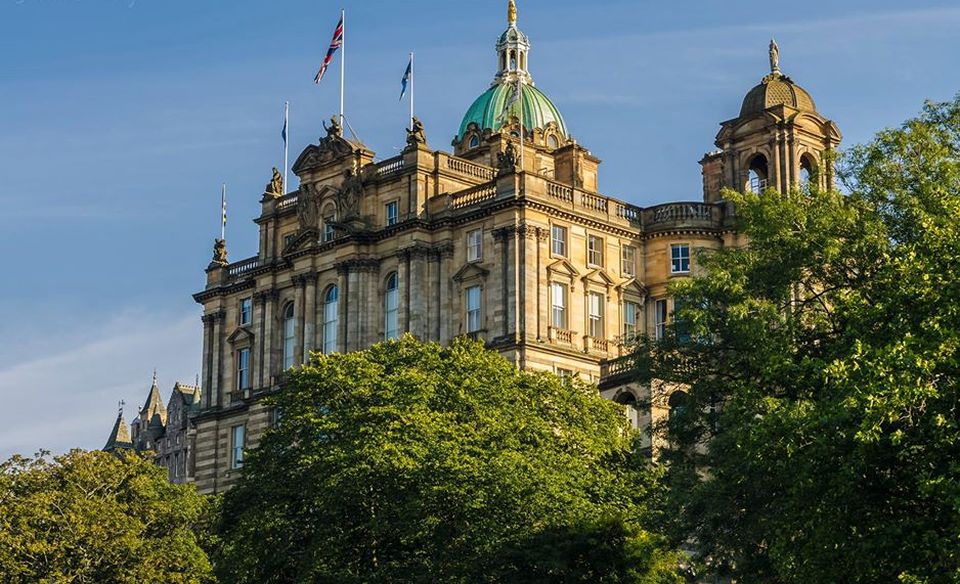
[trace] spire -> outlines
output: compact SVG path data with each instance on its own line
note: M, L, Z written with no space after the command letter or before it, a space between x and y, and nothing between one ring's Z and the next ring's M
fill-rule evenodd
M769 49L769 55L771 74L778 75L782 75L779 65L779 48L777 43L774 38L771 38Z
M507 17L509 26L513 27L516 26L517 18L517 10L515 0L509 0L508 7Z
M132 449L133 445L130 436L129 429L123 417L123 409L124 403L121 399L119 403L117 418L103 450L107 452L113 452L120 449Z
M157 386L157 370L155 367L153 371L152 385L153 387Z

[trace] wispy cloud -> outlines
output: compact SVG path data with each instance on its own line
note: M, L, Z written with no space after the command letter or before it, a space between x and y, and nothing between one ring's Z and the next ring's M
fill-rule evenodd
M192 381L199 366L201 331L196 313L164 319L138 311L131 311L102 327L85 342L0 369L0 398L4 404L0 411L0 460L14 453L31 454L41 448L61 453L75 447L93 449L102 447L115 419L117 402L121 399L127 402L126 415L130 420L145 399L153 367L157 367L163 393L169 392L175 380Z

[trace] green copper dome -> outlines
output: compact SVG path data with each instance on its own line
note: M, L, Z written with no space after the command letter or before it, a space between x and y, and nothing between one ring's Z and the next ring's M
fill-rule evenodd
M511 105L507 115L503 115L504 108L516 87L515 83L501 83L493 86L475 100L463 118L458 134L458 139L462 139L470 124L475 122L481 130L488 129L496 132L512 117L520 118L521 104L519 100ZM568 135L564 120L558 109L546 95L534 86L521 82L522 93L523 125L528 131L537 128L546 128L550 122L554 122L564 137Z

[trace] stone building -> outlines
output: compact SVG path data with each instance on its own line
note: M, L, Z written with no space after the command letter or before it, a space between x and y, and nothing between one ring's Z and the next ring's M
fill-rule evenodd
M103 450L110 452L121 450L130 450L151 454L157 464L166 468L170 482L180 483L191 482L193 465L189 418L199 404L201 392L199 387L176 382L166 406L162 402L155 372L153 381L144 404L128 429L121 407L114 426Z
M597 191L600 160L575 140L558 109L535 84L529 68L530 42L517 26L515 5L511 0L507 28L496 43L498 69L491 85L467 110L449 152L430 148L420 122L413 122L402 154L379 162L368 147L346 136L335 118L322 138L305 149L292 167L300 186L291 192L275 178L262 196L257 254L229 263L225 243L218 240L204 290L193 296L203 307L202 394L191 419L195 434L195 479L201 492L221 491L237 481L245 450L254 447L274 416L261 399L279 388L283 372L304 362L311 352L331 353L358 350L405 333L444 344L461 334L479 339L522 368L574 375L597 382L603 395L624 404L634 424L647 426L669 406L661 403L646 415L630 406L650 391L626 380L623 342L640 333L663 334L674 307L666 288L672 280L698 273L697 252L743 243L733 229L733 208L722 199L721 189L785 188L802 180L833 181L822 155L840 142L839 129L817 111L809 94L780 72L777 47L771 42L770 71L746 96L738 116L721 124L715 150L702 158L703 193L694 200L641 208Z

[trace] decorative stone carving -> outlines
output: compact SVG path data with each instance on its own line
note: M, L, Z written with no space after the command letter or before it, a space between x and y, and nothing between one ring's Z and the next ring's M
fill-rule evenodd
M337 205L340 222L344 222L360 216L360 203L364 193L363 181L361 176L356 173L353 169L344 170L344 180L339 191L335 197Z
M214 243L213 252L212 263L219 265L228 265L228 257L225 239L216 238Z
M273 168L271 181L265 186L265 195L266 195L276 198L284 196L284 189L283 178L279 170L275 166Z
M315 187L311 185L301 185L300 193L297 200L297 210L298 220L302 229L319 229L321 212L320 205L320 196Z
M342 137L342 128L338 120L336 115L331 116L331 125L328 127L324 122L322 124L327 134L328 139L335 137Z
M778 45L775 40L776 39L771 39L769 47L769 57L770 63L771 73L776 74L780 74L779 61L779 49Z
M503 175L515 172L517 161L516 151L513 145L512 141L510 141L502 152L498 153L498 175Z
M307 147L294 164L293 169L294 173L300 174L305 171L317 168L347 156L352 156L354 152L354 146L343 137L342 129L335 116L331 120L331 126L324 125L327 135L319 140L318 144Z
M408 146L415 147L419 144L426 144L426 141L424 127L421 121L416 117L412 117L412 127L407 130L406 142Z

